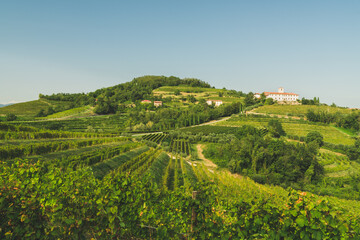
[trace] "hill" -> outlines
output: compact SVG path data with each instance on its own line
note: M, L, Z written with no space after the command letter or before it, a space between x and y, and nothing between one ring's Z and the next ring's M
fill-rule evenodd
M335 107L322 105L319 106L315 105L278 105L274 105L261 106L253 110L253 112L267 114L281 115L292 116L305 117L306 113L310 110L319 112L325 112L333 114L338 112L342 114L349 114L357 112L359 112L359 110L352 109L339 107Z
M186 99L190 96L196 97L196 100L209 100L207 99L216 100L222 100L224 103L243 102L245 95L244 93L233 90L209 88L193 87L185 86L164 86L166 87L161 87L153 90L153 96L162 96L162 98L170 97L176 100Z
M40 94L40 98L43 99L58 101L71 102L74 106L79 107L88 105L95 106L94 112L98 114L105 114L114 113L121 110L121 104L131 103L145 99L156 100L161 100L151 94L153 90L162 86L174 86L185 85L191 87L197 87L210 88L211 86L207 83L198 79L189 78L181 79L176 77L154 76L144 76L136 78L129 82L124 83L111 87L96 90L96 91L85 94L84 93L74 94L59 93L48 96Z
M177 239L185 236L197 239L235 239L241 236L248 239L279 239L280 235L286 238L299 239L304 235L311 239L314 233L319 240L324 238L335 239L340 235L345 239L359 237L360 202L332 197L324 197L271 185L257 183L245 176L230 173L227 169L219 169L202 156L198 159L192 159L193 155L201 156L201 151L192 152L189 140L160 133L134 138L94 133L74 133L59 131L45 131L21 126L16 128L8 124L0 124L0 128L6 133L0 135L0 167L4 170L0 179L1 196L0 229L1 239L10 235L14 238L28 237L34 235L34 239L46 239L46 233L59 238L90 238L100 236L105 239L118 237L144 239ZM322 152L321 158L327 162L328 169L332 168L333 153ZM193 218L194 214L198 215L195 224ZM339 158L335 161L339 163L345 159ZM172 146L167 151L163 146Z
M7 107L19 116L28 116L0 125L0 195L0 223L0 238L21 239L67 238L72 239L233 239L359 239L360 235L360 155L358 134L359 112L347 109L323 106L310 106L268 105L240 91L214 88L201 80L159 76L144 76L129 82L89 93L41 95L39 100ZM207 99L224 101L220 106L206 104ZM162 106L153 106L156 100L162 101Z
M14 104L0 108L0 115L5 115L9 113L11 113L20 116L34 116L42 109L46 110L50 108L52 108L58 111L64 110L69 108L72 106L71 102L55 101L54 100L40 99L41 100L37 100L26 102Z
M11 105L13 104L0 104L0 108Z

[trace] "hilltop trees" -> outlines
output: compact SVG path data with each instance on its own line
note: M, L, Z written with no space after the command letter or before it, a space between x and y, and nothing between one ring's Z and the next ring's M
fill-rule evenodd
M302 98L301 103L304 105L320 105L320 101L319 98L314 97L313 99L308 99Z
M244 100L245 106L246 107L253 105L256 103L254 96L255 95L251 92L249 92L246 96Z
M97 113L104 114L115 113L119 104L127 102L133 102L147 98L151 95L153 90L162 86L172 86L185 85L193 87L198 87L211 88L210 84L198 79L192 78L186 78L182 79L172 76L168 77L162 76L145 76L136 78L131 81L107 88L99 89L93 92L87 93L89 94L81 93L75 94L61 93L50 95L45 95L41 94L38 96L49 100L64 101L73 101L74 107L78 107L88 105L95 105L97 108ZM106 99L105 102L100 99Z

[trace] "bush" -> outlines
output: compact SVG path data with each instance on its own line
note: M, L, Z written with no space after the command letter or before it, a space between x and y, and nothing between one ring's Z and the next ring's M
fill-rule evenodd
M266 177L263 175L259 174L255 174L250 177L256 182L261 184L265 184L266 182Z
M7 115L6 113L6 121L13 121L17 119L17 116L16 115L12 113L8 113Z
M316 131L313 131L308 133L305 139L305 142L308 143L315 141L319 146L323 146L323 137L320 133Z

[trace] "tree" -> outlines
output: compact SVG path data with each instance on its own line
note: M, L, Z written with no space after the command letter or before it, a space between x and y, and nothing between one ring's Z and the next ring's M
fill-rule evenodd
M273 98L268 98L266 99L264 104L267 105L273 105L274 103L274 102Z
M181 93L179 89L177 89L174 91L174 95L181 95Z
M44 109L40 109L40 111L34 116L37 117L45 117L46 115Z
M197 101L195 97L192 95L188 95L187 100L192 103L195 103Z
M305 142L309 144L311 142L316 142L319 146L320 148L323 144L323 137L320 133L316 131L313 131L308 133L305 139Z
M281 124L278 120L274 119L271 119L268 123L268 128L269 132L273 137L278 138L281 136L285 136L286 134Z
M13 121L17 119L17 116L16 115L12 113L8 113L7 115L6 113L6 121Z
M55 111L52 106L49 106L47 110L47 115L50 115L55 113Z
M265 103L267 99L265 93L261 93L260 98L260 102L264 104Z
M255 104L256 103L254 98L254 94L251 92L247 94L244 100L245 106L247 107Z

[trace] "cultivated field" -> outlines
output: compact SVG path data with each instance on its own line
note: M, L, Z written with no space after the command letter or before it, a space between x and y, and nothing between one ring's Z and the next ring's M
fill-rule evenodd
M270 105L262 106L253 110L253 112L259 113L270 114L280 115L297 116L304 117L308 110L319 111L324 111L330 113L334 113L339 112L344 114L348 114L358 110L354 110L346 108L335 107L327 106L303 105L278 105L274 104L276 105Z

